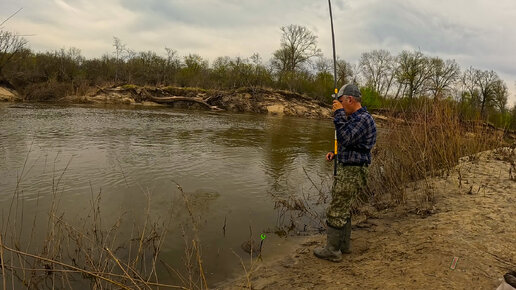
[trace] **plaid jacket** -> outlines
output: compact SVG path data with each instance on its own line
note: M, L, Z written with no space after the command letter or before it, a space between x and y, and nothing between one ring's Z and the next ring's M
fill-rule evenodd
M334 122L337 134L338 148L338 161L343 164L354 165L362 165L371 163L371 155L370 151L376 142L377 131L376 130L376 125L371 115L367 111L365 107L363 107L349 116L346 116L344 109L336 110L334 116Z

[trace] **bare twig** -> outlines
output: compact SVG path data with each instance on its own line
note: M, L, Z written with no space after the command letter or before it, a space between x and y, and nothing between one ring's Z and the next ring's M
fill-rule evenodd
M3 289L6 289L6 278L5 273L4 256L3 247L2 236L0 233L0 265L2 269L2 275L3 285Z
M205 289L208 289L207 283L203 268L202 263L201 255L199 247L196 241L194 240L192 241L195 252L196 250L196 254L197 262L199 267L199 271L202 281L204 285Z
M43 261L58 265L78 271L82 273L90 275L98 278L107 282L111 284L116 285L124 289L131 289L118 282L87 270L81 269L74 266L63 263L62 262L50 259L40 256L27 253L13 249L2 244L2 248L13 253L37 259Z
M250 274L247 270L243 261L241 257L233 250L231 250L236 257L239 258L241 265L244 270L245 275L247 284L246 287L247 288L252 289L251 284L250 278L251 280Z
M131 280L131 282L135 285L137 289L141 289L138 285L133 279L125 270L123 266L121 265L119 261L114 255L109 248L105 248L105 249L109 254L112 258L117 264L119 267L124 273L127 278ZM149 286L148 288L150 288Z

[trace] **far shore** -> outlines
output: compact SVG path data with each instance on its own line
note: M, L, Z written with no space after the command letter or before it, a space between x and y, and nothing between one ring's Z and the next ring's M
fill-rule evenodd
M302 95L286 91L260 88L245 88L233 90L208 90L197 88L165 87L140 87L132 85L123 85L121 86L91 88L88 93L81 95L71 95L56 99L49 97L44 100L28 100L32 101L41 101L59 103L109 104L115 105L120 104L150 106L167 106L179 108L187 108L235 112L245 112L286 116L291 116L318 119L331 118L331 108L329 104L325 104ZM15 91L4 87L0 89L0 101L19 102L27 101Z
M47 100L27 100L14 90L6 87L0 87L0 102L37 102L67 104L126 105L148 107L170 107L184 109L205 110L224 111L238 113L250 113L265 114L277 116L287 116L314 119L332 119L331 104L327 104L293 92L260 88L244 88L232 90L208 90L199 88L177 87L141 87L133 85L122 85L120 86L90 88L89 92L82 95L70 95L56 99L51 98ZM378 124L387 123L405 123L410 122L410 116L404 117L389 116L389 110L378 109L370 111ZM489 123L485 123L481 126L488 127L492 130L499 131L510 138L516 140L516 131L497 128Z

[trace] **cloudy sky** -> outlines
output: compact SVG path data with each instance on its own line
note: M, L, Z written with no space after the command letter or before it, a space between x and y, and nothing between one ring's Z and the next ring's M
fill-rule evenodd
M319 46L326 57L331 57L331 38L327 0L114 0L0 0L0 21L20 8L24 9L2 27L27 36L31 49L38 51L45 51L73 47L81 49L83 55L89 58L98 57L113 51L113 35L119 38L133 51L153 51L165 55L165 47L176 49L181 56L194 52L212 61L218 56L236 56L247 57L258 52L266 62L279 46L281 35L280 27L291 24L306 26L318 36ZM404 49L421 51L427 55L454 59L464 68L471 66L481 69L494 70L504 79L511 92L510 105L516 101L516 0L333 0L337 54L347 61L354 63L360 58L361 53L375 49L386 49L395 55Z

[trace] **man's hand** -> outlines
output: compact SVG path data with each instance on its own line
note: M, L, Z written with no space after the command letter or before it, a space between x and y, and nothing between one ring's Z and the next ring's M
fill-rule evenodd
M332 161L335 155L333 152L328 152L326 155L326 160L328 161Z
M334 112L339 109L343 109L342 103L337 100L333 100L333 112Z

